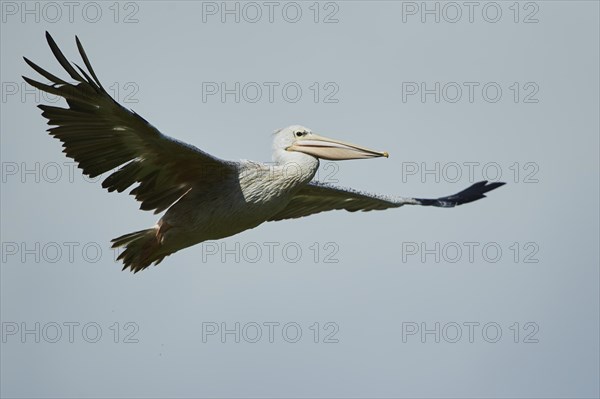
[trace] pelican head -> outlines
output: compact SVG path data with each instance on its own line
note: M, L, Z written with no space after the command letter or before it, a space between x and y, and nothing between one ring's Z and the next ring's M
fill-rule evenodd
M274 144L274 149L279 158L285 158L285 152L297 152L309 155L315 158L330 160L341 160L362 159L380 157L389 157L388 152L382 152L369 149L356 145L320 136L314 133L308 128L298 125L292 126L279 130L275 133Z

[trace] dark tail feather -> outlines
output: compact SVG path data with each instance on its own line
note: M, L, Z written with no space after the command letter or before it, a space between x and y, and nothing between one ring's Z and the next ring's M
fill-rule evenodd
M123 235L112 240L112 248L125 247L125 250L118 256L117 260L122 260L124 265L123 270L129 268L134 274L148 267L153 263L157 264L161 262L166 255L160 254L161 245L157 233L157 227L138 231Z

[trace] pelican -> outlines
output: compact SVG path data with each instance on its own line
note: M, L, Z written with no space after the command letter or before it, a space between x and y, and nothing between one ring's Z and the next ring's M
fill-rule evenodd
M138 114L123 107L110 96L100 83L78 38L75 42L86 69L69 62L47 31L46 38L53 55L75 83L70 83L43 69L25 57L25 62L34 70L52 83L45 84L23 76L26 82L38 89L65 98L68 108L38 104L50 127L48 133L63 143L63 152L77 163L85 175L92 177L111 171L101 184L109 191L121 192L136 184L130 192L141 203L140 210L153 210L155 214L167 210L153 227L123 235L112 240L113 248L124 247L118 258L123 262L123 270L129 269L135 273L161 261L167 256L187 247L209 240L221 239L256 227L264 222L298 218L330 210L362 211L381 210L409 205L452 207L484 198L486 193L505 183L481 181L456 194L435 199L424 199L408 197L392 197L370 194L313 181L320 159L343 160L388 157L388 153L320 136L305 127L295 125L275 131L273 143L273 164L243 160L236 162L222 160L197 148L164 135Z

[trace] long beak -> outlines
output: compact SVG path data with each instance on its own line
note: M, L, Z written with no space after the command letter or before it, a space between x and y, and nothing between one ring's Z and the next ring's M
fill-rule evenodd
M319 136L315 134L311 134L308 136L299 138L290 146L285 149L288 151L296 151L305 153L322 159L331 160L340 160L361 159L381 157L390 157L387 152L374 151L369 149L352 144Z

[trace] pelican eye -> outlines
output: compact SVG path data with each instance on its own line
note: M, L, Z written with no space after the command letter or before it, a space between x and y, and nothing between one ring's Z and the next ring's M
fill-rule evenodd
M297 131L295 134L296 137L299 137L306 136L307 132L306 131L302 132L304 131Z

